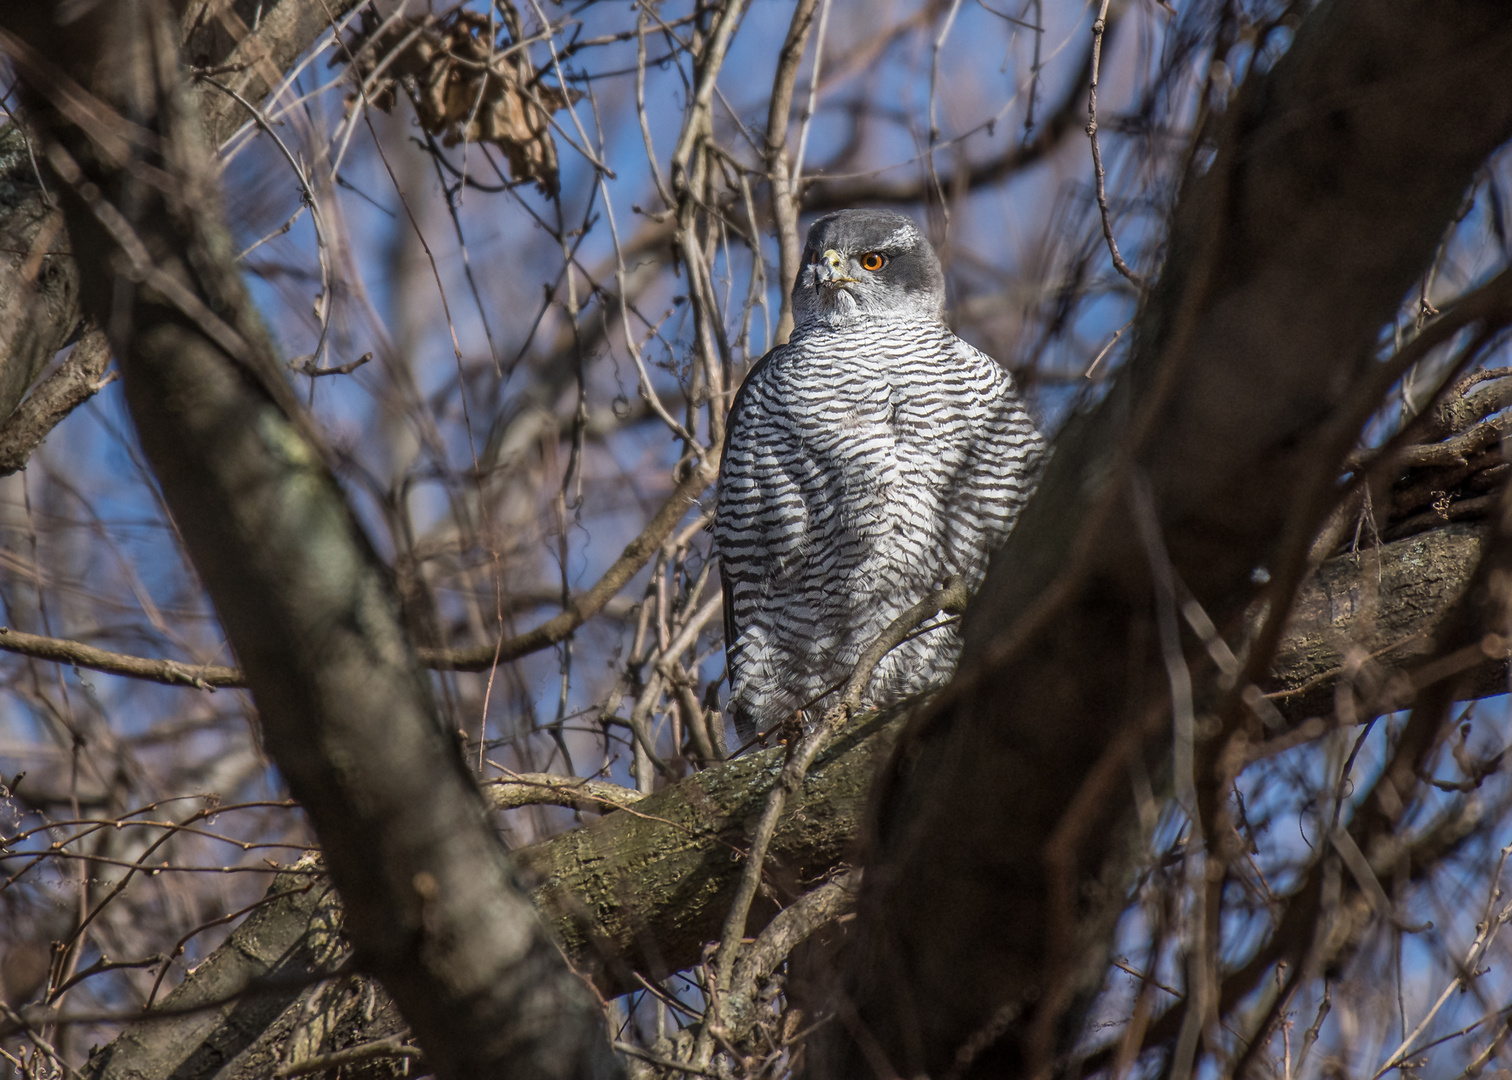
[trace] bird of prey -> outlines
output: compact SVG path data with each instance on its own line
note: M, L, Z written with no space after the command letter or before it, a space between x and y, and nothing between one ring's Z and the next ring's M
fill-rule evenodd
M1008 374L999 364L955 336L944 323L944 278L936 253L912 220L894 212L862 209L832 212L812 224L792 295L795 325L790 341L771 350L752 368L735 397L727 425L713 530L723 587L731 713L743 741L800 713L814 720L866 650L896 617L957 574L973 592L1035 483L1044 445ZM949 679L959 657L957 624L937 615L919 634L888 653L867 684L863 704L884 705Z

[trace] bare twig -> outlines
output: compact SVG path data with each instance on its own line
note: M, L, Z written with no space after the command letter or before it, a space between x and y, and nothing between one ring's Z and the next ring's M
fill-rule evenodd
M370 351L365 353L357 359L337 366L325 367L318 366L316 354L302 357L290 363L292 368L312 378L333 375L349 375L372 360L374 354Z
M330 237L317 195L304 165L291 151L264 113L235 90L205 75L199 75L198 78L234 100L244 108L269 138L273 141L297 176L310 212L317 239L318 260L321 276L321 301L319 305L320 332L314 352L315 362L324 354L333 309L332 282L330 260Z
M791 332L793 321L790 289L797 275L800 250L798 231L798 200L795 182L802 158L796 168L790 168L787 156L787 133L796 78L819 0L798 0L779 56L769 103L765 140L766 166L773 216L777 226L779 266L778 279L782 295L776 340L783 342ZM819 69L816 55L815 72Z
M271 1075L280 1079L339 1069L343 1066L389 1058L405 1059L409 1062L419 1062L423 1060L423 1055L419 1048L404 1041L405 1036L394 1036L389 1038L367 1043L280 1066Z
M1304 1034L1299 1054L1293 1068L1293 1075L1301 1075L1309 1053L1317 1041L1323 1024L1331 1009L1331 999L1329 985L1325 978L1322 987L1322 992L1317 1011L1313 1022Z
M1105 172L1102 160L1098 135L1097 97L1101 52L1107 21L1110 0L1103 0L1092 26L1093 46L1087 109L1088 121L1085 130L1090 142L1094 168L1096 198L1100 215L1103 234L1115 269L1143 293L1147 286L1143 278L1130 269L1121 255L1113 232L1105 184Z
M729 994L747 920L762 877L767 851L789 796L801 785L808 769L821 750L860 704L862 693L880 661L918 626L941 611L960 612L969 599L963 579L954 578L898 616L860 657L835 706L827 710L817 726L790 745L787 758L752 835L741 880L727 918L716 957L714 1004L701 1032L692 1060L701 1068L706 1067L712 1055L714 1040L720 1029L719 1013Z
M30 634L0 626L0 650L162 684L210 689L245 685L238 669L217 665L194 665L171 660L159 660L133 656L96 648L79 642Z
M853 909L861 878L861 870L840 873L830 881L808 892L773 918L751 946L743 950L732 976L728 1009L735 1029L733 1033L737 1040L745 1036L742 1029L755 1022L754 1001L761 986L784 961L795 946L823 927L831 924Z
M1373 1074L1371 1080L1376 1080L1404 1063L1413 1045L1456 990L1480 974L1477 969L1481 959L1494 941L1501 928L1512 916L1512 904L1505 905L1498 911L1495 906L1501 895L1500 881L1501 872L1512 850L1512 845L1503 848L1482 918L1477 925L1477 933L1456 973L1420 1022Z
M630 805L644 797L644 793L605 781L546 773L511 773L503 777L487 781L483 790L492 808L501 810L544 804L603 813Z

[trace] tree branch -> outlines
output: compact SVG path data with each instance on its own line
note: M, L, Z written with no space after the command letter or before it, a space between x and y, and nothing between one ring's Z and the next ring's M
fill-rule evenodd
M524 894L408 640L388 573L352 516L245 290L220 221L215 169L182 71L166 3L121 4L61 27L49 0L17 1L0 7L0 43L15 65L52 171L80 268L82 303L111 337L139 439L244 673L258 711L265 745L314 827L343 905L357 963L384 982L440 1076L613 1077L622 1072L605 1039L599 1005L565 963Z
M421 648L416 651L422 665L435 670L480 671L521 658L562 641L603 609L650 559L717 475L720 455L713 450L677 488L640 533L593 586L574 598L562 612L527 632L501 640L498 644L462 649ZM97 648L78 641L35 635L0 626L0 650L122 676L170 685L210 689L246 686L245 674L236 667L141 657Z
M787 34L779 54L770 97L765 137L765 164L773 217L777 228L778 248L778 288L781 298L779 321L773 340L784 343L791 332L793 319L790 292L797 275L800 250L798 231L799 210L787 152L787 130L790 120L795 81L811 28L818 0L797 0Z
M900 1075L1046 1075L1079 1034L1078 1004L1097 991L1137 845L1137 817L1126 779L1135 763L1166 776L1172 766L1171 671L1207 671L1200 642L1162 649L1152 563L1168 558L1171 575L1218 627L1234 627L1253 598L1256 567L1287 583L1328 511L1343 461L1380 398L1371 385L1377 336L1430 260L1480 166L1512 132L1512 28L1490 0L1462 0L1449 10L1420 0L1391 10L1359 0L1337 0L1313 8L1274 67L1254 75L1228 109L1212 166L1189 180L1175 211L1164 272L1139 319L1134 352L1106 400L1067 423L1043 479L967 615L963 666L930 715L916 724L877 796L876 846L868 860L840 1023L828 1025L810 1045L808 1076L867 1077L879 1058ZM1186 747L1203 816L1220 797L1220 737ZM1147 551L1130 521L1136 490L1145 490L1165 552ZM1281 616L1293 600L1285 588L1272 588L1272 614Z
M706 942L717 937L745 863L734 856L745 841L745 823L759 815L782 768L784 749L773 747L718 765L584 826L515 853L518 863L538 882L532 897L549 919L573 964L588 972L606 995L639 988L636 973L653 980L697 963ZM1329 560L1296 600L1294 624L1267 687L1283 716L1306 738L1318 738L1325 725L1301 723L1317 708L1331 710L1335 677L1351 649L1376 655L1371 678L1382 686L1400 680L1476 568L1486 527L1455 525L1383 546L1379 551ZM794 895L802 882L829 872L852 852L877 767L887 760L903 719L858 718L820 758L786 808L770 848L768 880ZM260 915L249 929L267 957L310 947L304 936L331 925L334 896L315 890L292 898L276 919ZM204 977L221 980L219 964L246 956L242 937L234 937L185 980L185 989ZM1479 694L1503 692L1508 663L1485 659L1473 674ZM765 932L778 908L759 898L746 925L749 933ZM231 1056L257 1032L217 1029L222 1051ZM152 1027L131 1028L130 1041L152 1044ZM193 1080L202 1075L177 1064L162 1072ZM238 968L236 977L252 981L270 968ZM568 778L554 778L562 786L592 783ZM193 1049L186 1043L179 1050L186 1062ZM533 779L513 778L502 789Z
M87 331L67 365L32 393L37 400L24 402L25 410L14 412L38 376L81 327L78 274L67 233L43 185L35 154L23 125L14 123L0 130L0 328L0 476L19 470L47 433L96 390L110 354L97 328ZM336 20L356 6L357 0L331 0L317 5L305 0L236 0L225 5L191 5L184 31L186 51L196 64L234 70L232 85L246 100L261 101L298 57ZM216 147L241 123L237 104L205 85L197 89L205 133Z
M31 392L0 426L0 476L10 475L24 468L31 455L54 428L76 408L88 400L110 381L104 376L112 355L104 334L96 328L89 328L66 360Z
M935 190L950 192L975 189L996 184L1040 161L1060 147L1069 136L1080 131L1085 117L1083 91L1090 81L1092 70L1092 51L1089 46L1078 73L1069 82L1063 94L1031 138L1014 145L992 159L960 167L961 171L939 176L937 185L925 176L906 179L887 179L872 175L850 178L816 178L806 187L801 208L809 214L866 204L904 205L925 202ZM1110 13L1103 35L1104 45L1111 41L1119 19Z
M330 887L301 873L276 875L267 895L279 898L258 908L162 1002L158 1010L163 1017L131 1025L92 1057L84 1073L89 1080L179 1075L204 1076L270 1024L297 998L310 977L335 969L347 953L340 935L340 908ZM304 859L297 869L313 869L314 859Z
M573 599L561 613L532 630L494 645L461 650L421 650L421 659L427 666L441 670L478 671L525 656L563 640L606 605L650 559L686 514L689 508L718 475L720 452L716 446L695 466L641 532L623 551L617 560L588 591Z

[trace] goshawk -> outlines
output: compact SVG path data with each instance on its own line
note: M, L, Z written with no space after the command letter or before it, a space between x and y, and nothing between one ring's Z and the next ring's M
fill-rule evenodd
M734 399L727 426L714 523L715 548L722 576L731 711L742 740L773 727L800 710L820 710L866 649L895 618L954 574L976 589L992 549L1002 543L1035 482L1044 444L1005 369L957 337L944 325L944 280L939 261L921 230L900 213L848 209L819 218L811 227L792 296L796 326L788 342L771 350L752 368ZM884 659L869 682L863 702L881 706L949 679L959 656L957 625L938 616Z

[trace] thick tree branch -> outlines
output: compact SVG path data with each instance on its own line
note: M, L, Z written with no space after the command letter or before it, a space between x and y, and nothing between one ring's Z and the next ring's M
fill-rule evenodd
M533 898L549 916L573 963L592 973L605 993L637 988L636 973L653 979L697 963L705 943L717 936L744 865L745 823L758 816L782 767L784 750L773 747L705 771L580 828L516 853L517 861L538 880ZM1331 559L1300 593L1295 606L1294 633L1288 636L1269 689L1286 720L1300 725L1316 705L1331 710L1335 676L1350 650L1376 656L1371 678L1381 686L1404 678L1402 666L1414 660L1477 566L1485 527L1456 525L1384 546L1379 551ZM887 758L902 720L881 721L859 720L821 758L787 808L774 837L770 863L781 868L776 886L786 895L838 865L853 848L877 766ZM304 935L328 922L319 892L291 898L288 911L275 920L255 915L257 939L270 956L305 948ZM1507 663L1485 660L1473 675L1481 693L1501 692L1508 674ZM231 1056L257 1033L218 1028L221 1050ZM217 972L223 953L244 951L236 937L186 979L185 987L196 983L202 971ZM753 934L765 928L777 908L761 901L746 927ZM555 785L584 784L584 803L600 793L589 783L556 777ZM1323 723L1299 726L1299 737L1317 738ZM266 966L237 971L250 981L272 969ZM194 1080L203 1074L174 1067L181 1080ZM131 1038L151 1041L151 1027L143 1027ZM507 792L535 777L500 785ZM187 1062L192 1046L178 1047Z
M43 189L35 149L22 128L14 123L0 130L0 424L4 424L36 378L73 333L79 322L78 275L63 227L62 216L51 204L48 192Z
M0 476L9 475L24 468L31 455L53 429L76 408L88 400L110 380L104 375L111 358L109 344L103 333L96 328L89 328L66 360L31 392L0 426Z
M247 678L269 752L313 824L342 902L357 961L388 988L442 1078L510 1073L524 1078L617 1076L596 1002L566 966L518 882L407 639L388 574L351 515L245 292L219 219L214 167L182 71L166 6L149 0L100 9L89 19L58 26L53 3L39 0L0 7L0 43L17 68L52 171L80 266L82 304L112 338L139 439Z
M487 782L484 786L485 795L493 809L503 810L532 805L554 805L601 814L639 802L645 796L642 792L605 781L544 773L514 774Z
M132 1025L92 1056L84 1072L88 1079L209 1075L278 1018L311 979L334 969L345 958L346 948L340 936L340 907L328 884L303 872L279 874L269 887L270 900L251 914L212 955L162 1001L160 1012L179 1015ZM314 869L314 859L305 859L298 869Z
M877 847L868 862L845 1006L811 1049L809 1076L868 1077L879 1060L900 1075L1040 1075L1079 1034L1078 1002L1097 989L1137 845L1127 776L1138 754L1153 771L1188 762L1176 785L1209 800L1220 769L1202 745L1174 743L1168 710L1174 673L1202 668L1200 643L1186 660L1163 647L1153 567L1163 565L1220 627L1234 625L1253 596L1257 566L1286 582L1328 510L1334 479L1379 396L1370 382L1377 335L1432 256L1478 168L1512 132L1512 30L1499 3L1376 5L1342 0L1314 8L1277 64L1244 87L1228 112L1215 161L1181 196L1164 273L1141 316L1134 353L1110 396L1063 431L1040 488L997 558L967 620L965 658L956 682L908 739L878 796ZM1162 547L1145 547L1130 515L1150 512ZM1279 613L1292 601L1284 592L1270 598Z
M188 4L183 32L183 53L187 62L199 69L214 68L224 72L216 77L247 100L259 104L284 77L298 57L357 6L358 0L271 0L234 0L225 4ZM220 146L249 119L238 103L210 86L195 86L202 125L212 148Z
M1327 561L1296 598L1288 632L1275 658L1276 680L1267 688L1282 713L1290 718L1329 714L1334 706L1337 683L1347 670L1360 697L1375 697L1376 706L1385 711L1411 705L1411 688L1401 676L1405 669L1433 651L1437 624L1422 618L1424 612L1444 613L1465 588L1469 571L1478 564L1488 525L1484 523L1454 525ZM1487 661L1476 668L1463 694L1473 698L1506 692L1506 665Z

